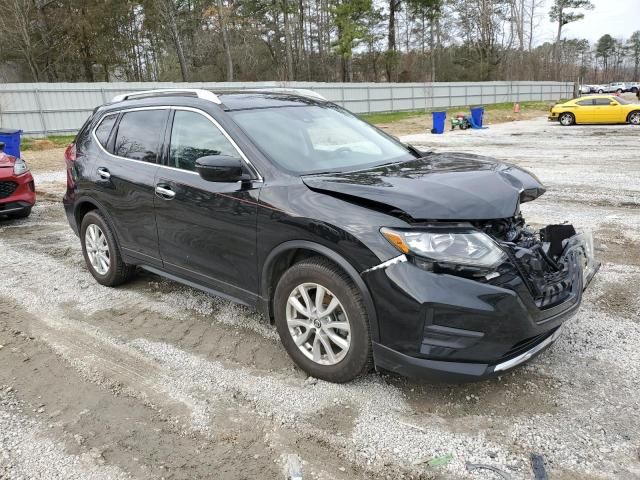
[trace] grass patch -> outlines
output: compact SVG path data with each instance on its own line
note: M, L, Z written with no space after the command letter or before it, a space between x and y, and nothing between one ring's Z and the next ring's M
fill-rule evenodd
M73 141L76 135L55 135L53 136L49 136L45 138L31 138L29 137L21 139L21 151L32 151L47 150L47 149L64 147Z
M429 115L434 111L443 111L439 109L426 109L422 110L397 112L390 112L366 114L359 115L360 117L370 123L376 124L381 123L392 123L398 121L422 116ZM547 111L552 101L528 101L526 102L520 102L521 109L525 109ZM485 112L489 112L512 111L514 102L504 102L506 103L493 104L484 106ZM461 112L470 112L470 106L460 106L446 109L448 119L453 114Z

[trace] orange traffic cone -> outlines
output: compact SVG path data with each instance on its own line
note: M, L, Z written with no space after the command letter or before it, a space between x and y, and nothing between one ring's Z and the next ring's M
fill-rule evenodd
M513 109L514 113L520 113L520 107L519 103L515 103Z

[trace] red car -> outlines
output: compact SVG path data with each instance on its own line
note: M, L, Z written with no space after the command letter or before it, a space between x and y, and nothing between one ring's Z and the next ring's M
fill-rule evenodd
M29 216L32 208L36 201L36 197L34 181L32 176L25 161L21 159L7 154L3 152L0 144L0 217L7 215L10 218L25 218Z

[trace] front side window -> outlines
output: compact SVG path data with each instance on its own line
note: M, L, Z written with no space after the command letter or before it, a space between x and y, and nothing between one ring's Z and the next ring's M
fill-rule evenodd
M215 125L206 117L196 112L177 110L175 113L172 130L169 160L169 166L191 171L195 171L195 163L198 158L213 155L221 155L238 156L237 150Z
M615 105L616 103L609 99L605 98L598 98L594 100L594 104L600 106L604 106Z
M124 113L118 126L117 134L115 144L114 154L121 157L153 163L156 162L159 152L164 131L168 110L158 109L148 110L133 111Z
M402 144L392 139L350 113L333 106L308 105L293 107L277 107L231 112L236 122L266 156L275 163L290 171L301 174L325 171L343 171L408 160L415 158Z
M95 132L96 137L102 146L106 149L108 140L114 125L117 119L117 114L112 114L103 118L102 120L96 129Z

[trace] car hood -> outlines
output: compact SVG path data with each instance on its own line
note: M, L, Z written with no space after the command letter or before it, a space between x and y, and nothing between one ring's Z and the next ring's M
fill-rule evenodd
M3 152L0 152L0 168L5 167L13 167L15 163L16 159L15 157L7 154Z
M489 157L460 153L431 153L421 158L401 163L372 168L368 170L346 173L308 175L302 177L304 183L313 190L337 196L346 200L372 206L385 207L392 213L409 216L416 220L481 220L512 217L518 212L519 204L537 198L545 192L545 188L535 176L527 171L510 164L503 163Z

